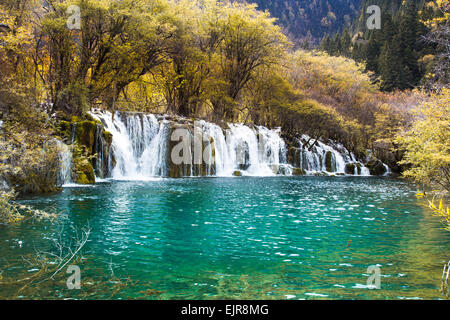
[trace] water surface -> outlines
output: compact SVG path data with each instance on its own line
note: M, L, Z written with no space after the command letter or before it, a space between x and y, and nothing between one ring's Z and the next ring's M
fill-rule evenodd
M66 240L88 223L92 231L83 252L85 259L79 264L82 275L82 290L67 290L64 282L35 284L30 288L19 290L21 286L0 284L0 298L12 298L175 299L443 299L439 291L442 267L449 258L450 233L442 229L442 224L417 202L414 186L403 181L385 178L339 177L286 177L256 178L229 178L157 179L151 181L110 181L87 187L68 187L59 195L26 199L24 203L40 208L53 207L62 214L53 222L28 220L18 225L0 228L0 267L2 279L30 277L38 271L23 260L38 251L58 252L53 241L61 237ZM376 264L381 268L381 290L367 289L367 267Z

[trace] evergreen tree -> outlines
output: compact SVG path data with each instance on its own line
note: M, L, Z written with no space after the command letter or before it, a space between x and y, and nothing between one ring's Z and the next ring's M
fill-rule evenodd
M364 53L362 45L358 43L356 43L353 45L353 49L351 54L351 58L358 62L360 62L364 60Z
M406 9L400 20L399 31L399 36L400 48L402 55L403 79L399 79L398 87L401 89L412 88L418 84L421 77L418 64L418 54L416 51L416 46L418 37L419 23L418 14L415 2L410 0L406 5Z
M366 71L371 71L377 73L378 73L378 59L380 52L380 46L378 42L375 37L375 33L372 32L367 45L364 53L366 62Z
M382 26L381 39L380 39L383 43L387 42L391 42L394 36L398 31L398 30L392 19L392 15L388 13L384 13L382 17L382 22L383 20Z
M332 47L331 40L330 36L327 34L323 39L320 46L321 50L326 51L324 52L330 53L331 47Z
M341 54L347 57L349 57L350 56L351 48L352 43L350 34L347 28L345 28L342 35L341 42L342 50Z
M337 56L341 55L343 50L341 40L341 38L339 34L336 34L335 38L334 38L332 47L331 54Z
M402 89L406 89L403 60L401 44L401 38L399 34L396 34L390 42L385 42L380 54L378 61L379 74L382 80L381 89L387 91L391 91L397 88Z

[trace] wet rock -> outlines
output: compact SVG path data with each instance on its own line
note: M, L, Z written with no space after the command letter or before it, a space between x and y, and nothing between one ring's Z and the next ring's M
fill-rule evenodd
M306 171L303 169L299 168L295 168L292 173L293 176L301 176L306 175Z
M325 156L325 163L326 171L329 172L335 172L336 170L336 165L334 157L334 154L330 151L328 151Z
M360 163L356 163L357 173L359 175L361 175L362 167L362 165Z
M289 164L290 164L295 167L300 167L301 161L301 149L296 147L290 147L288 151L288 157L287 159Z
M80 184L94 184L95 182L95 177L94 170L92 165L88 159L84 157L77 157L73 159L73 167L72 178L75 183Z
M326 172L316 172L312 175L317 176L330 176L330 174Z
M238 170L237 170L233 172L233 176L237 177L241 177L242 176L242 172Z
M239 169L243 171L246 171L250 166L250 158L249 147L247 142L243 142L243 147L241 143L238 147L237 154L237 158L239 162Z
M366 164L366 166L369 170L371 175L377 176L381 176L385 174L387 171L386 167L384 165L380 160L374 159L373 159Z
M345 169L345 173L350 175L354 175L355 174L356 166L354 163L348 163L347 165L346 163Z
M95 150L94 146L96 133L97 129L97 123L93 121L83 121L79 122L76 122L76 126L74 134L75 140L79 145L85 146L87 151L91 154L95 154Z

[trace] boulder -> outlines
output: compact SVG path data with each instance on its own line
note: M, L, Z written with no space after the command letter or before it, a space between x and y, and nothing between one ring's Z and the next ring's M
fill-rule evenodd
M333 153L330 151L328 151L325 156L325 163L326 171L329 172L335 172L336 170L336 164L335 162Z
M354 175L355 173L356 165L353 163L348 163L347 165L346 163L345 169L345 173L350 175Z
M387 171L386 167L384 165L381 161L377 159L373 159L366 164L366 166L369 170L371 175L377 176L381 176L385 174Z
M73 159L73 165L72 178L75 183L80 184L94 184L95 182L95 176L93 167L89 160L85 157L80 156Z
M293 176L301 176L306 175L306 171L303 169L299 168L295 168L292 173Z
M242 176L242 172L238 170L237 170L233 172L233 176L237 177L241 177Z

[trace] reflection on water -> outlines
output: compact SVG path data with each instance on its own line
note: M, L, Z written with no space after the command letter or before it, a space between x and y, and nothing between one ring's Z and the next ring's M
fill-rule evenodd
M0 298L84 298L235 299L405 299L415 298L430 299L443 298L439 291L442 266L450 257L450 234L442 229L442 225L418 204L412 186L402 181L376 178L278 177L274 178L241 178L165 179L142 182L108 182L85 188L68 188L60 195L28 199L23 202L42 208L54 205L62 212L58 223L27 221L20 225L0 228L0 267L4 279L33 274L36 270L27 271L22 257L37 250L54 250L52 242L58 235L58 225L64 225L64 237L70 237L70 227L82 228L88 221L93 232L85 248L85 259L80 266L82 273L82 293L66 290L64 282L35 287L25 295L17 294L17 287L0 284ZM381 290L367 289L367 268L370 264L381 267ZM122 286L108 280L112 274L128 281Z

